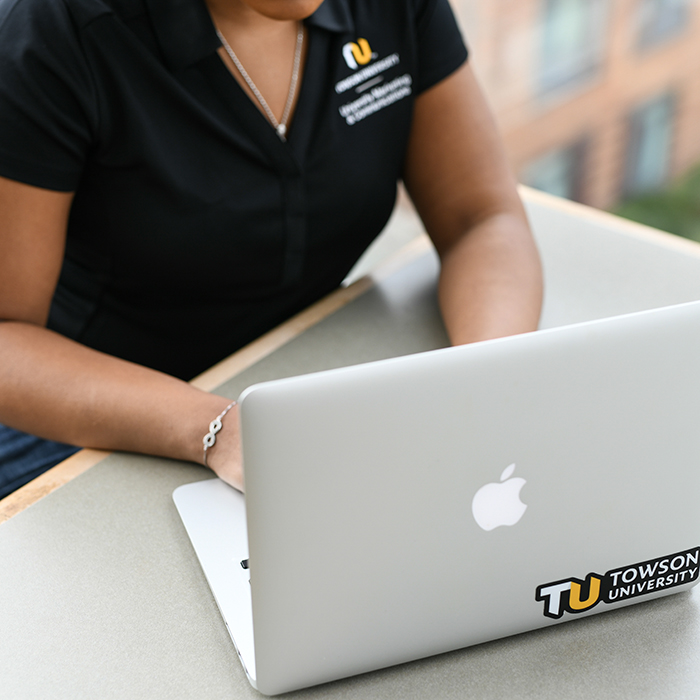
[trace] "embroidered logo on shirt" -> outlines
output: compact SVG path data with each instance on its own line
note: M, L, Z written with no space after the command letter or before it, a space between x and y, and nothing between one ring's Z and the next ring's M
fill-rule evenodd
M343 58L350 69L355 70L361 65L366 65L372 59L372 52L369 44L367 40L363 38L358 38L357 43L353 42L346 43L342 48Z
M339 113L345 120L347 125L351 126L371 115L412 94L412 77L409 73L385 80L385 73L400 64L399 53L393 53L386 57L370 63L371 59L378 59L378 54L372 52L369 44L366 39L361 38L354 42L349 42L343 46L343 58L350 69L357 70L361 64L366 66L335 84L335 92L340 95L351 90L355 93L352 99L339 107Z

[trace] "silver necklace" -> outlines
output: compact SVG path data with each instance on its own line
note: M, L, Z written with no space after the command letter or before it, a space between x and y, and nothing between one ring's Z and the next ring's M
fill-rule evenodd
M254 83L227 41L218 28L216 30L218 36L230 58L256 98L279 137L282 141L286 141L287 124L297 87L304 34L303 24L299 23L294 57L292 77L285 107L280 121L278 122L268 104Z

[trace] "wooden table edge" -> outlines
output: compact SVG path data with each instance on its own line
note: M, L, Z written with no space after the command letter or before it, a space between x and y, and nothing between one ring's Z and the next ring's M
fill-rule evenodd
M191 380L191 384L206 391L212 391L233 377L281 347L302 333L363 294L375 285L423 254L430 248L429 239L424 235L413 240L369 274L344 287L338 289ZM90 449L82 449L76 453L10 494L0 501L0 525L86 471L107 457L112 452Z

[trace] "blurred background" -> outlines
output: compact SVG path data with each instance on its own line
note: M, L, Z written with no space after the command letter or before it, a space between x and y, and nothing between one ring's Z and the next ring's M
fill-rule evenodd
M551 193L620 214L700 241L700 2L696 0L451 0L471 50L471 59L496 115L515 172L521 182Z
M700 0L451 0L471 52L470 60L496 116L515 175L523 184L700 241ZM389 225L348 278L348 282L362 275L387 255L422 232L422 227L403 192Z

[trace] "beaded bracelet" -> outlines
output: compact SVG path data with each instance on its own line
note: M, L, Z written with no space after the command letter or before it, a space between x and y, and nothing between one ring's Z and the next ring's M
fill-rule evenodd
M207 450L216 444L216 434L223 428L222 419L238 402L234 401L229 404L219 416L210 423L209 428L209 432L203 437L203 447L204 453L203 462L204 466L208 467L207 458Z

